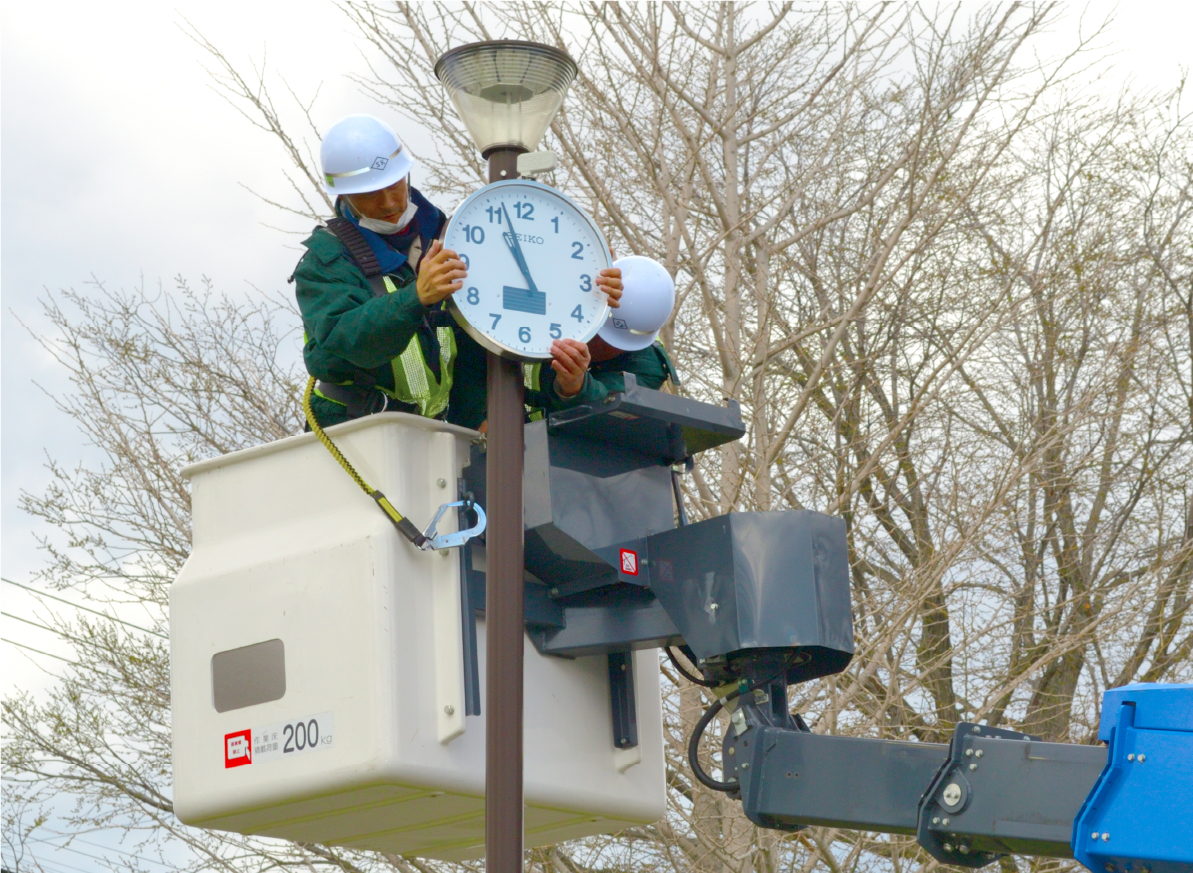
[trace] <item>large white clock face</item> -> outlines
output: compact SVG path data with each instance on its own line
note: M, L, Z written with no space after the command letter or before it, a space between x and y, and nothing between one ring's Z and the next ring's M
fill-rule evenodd
M506 180L488 185L466 199L451 218L444 238L445 246L456 251L465 262L469 273L463 288L449 297L449 306L466 331L488 349L507 358L549 360L552 341L566 337L586 342L602 327L608 312L606 296L595 283L601 270L611 266L606 242L597 227L582 209L557 190L530 180Z

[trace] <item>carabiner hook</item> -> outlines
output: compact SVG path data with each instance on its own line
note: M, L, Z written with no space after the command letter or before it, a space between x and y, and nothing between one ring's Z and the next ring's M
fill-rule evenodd
M421 547L425 550L440 550L458 547L463 545L470 539L484 532L486 528L487 520L484 510L477 504L471 500L461 500L443 504L438 510L424 534L428 541ZM436 529L438 522L447 510L454 507L464 507L473 511L477 517L477 522L475 526L461 531L451 533L437 534Z

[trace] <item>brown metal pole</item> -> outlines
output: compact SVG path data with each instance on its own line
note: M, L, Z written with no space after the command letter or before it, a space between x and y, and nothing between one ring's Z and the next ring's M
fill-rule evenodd
M487 485L486 664L486 873L520 873L523 869L523 505L523 380L521 363L489 353L487 383ZM499 150L488 155L490 181L515 178L517 150Z

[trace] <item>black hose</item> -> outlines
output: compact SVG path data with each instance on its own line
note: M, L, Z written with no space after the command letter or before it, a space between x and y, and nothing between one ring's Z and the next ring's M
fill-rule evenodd
M688 760L693 773L699 782L708 788L716 791L727 792L737 791L740 786L738 782L723 782L715 779L707 774L700 765L698 758L698 750L701 737L708 725L724 706L721 699L717 699L701 717L694 729L688 745Z
M677 659L670 646L665 647L665 651L674 668L692 683L704 687L712 688L716 687L716 683L707 680L693 674L684 667Z
M730 792L738 790L740 786L738 782L722 782L708 775L699 764L698 755L699 743L706 728L727 702L750 693L770 683L783 674L793 665L795 659L788 659L783 668L768 678L750 684L743 690L736 690L716 700L702 716L694 728L688 744L688 760L694 775L700 783L713 790L724 792ZM676 666L686 674L678 664L668 648L668 655Z

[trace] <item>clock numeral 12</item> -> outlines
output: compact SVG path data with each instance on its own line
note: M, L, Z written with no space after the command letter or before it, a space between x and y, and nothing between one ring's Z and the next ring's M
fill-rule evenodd
M529 203L515 202L515 209L520 219L534 220L532 215L533 211L533 204Z

